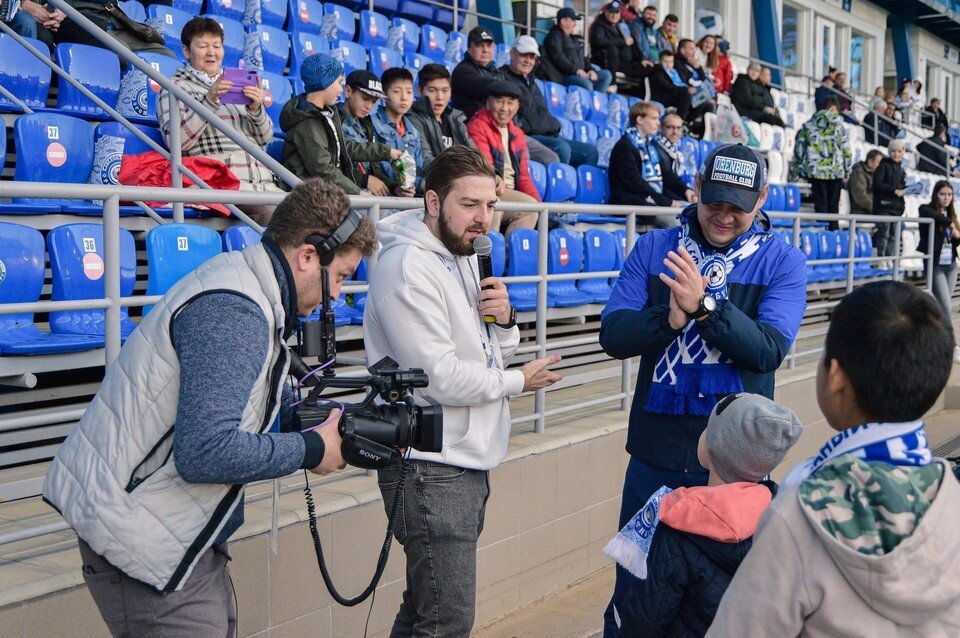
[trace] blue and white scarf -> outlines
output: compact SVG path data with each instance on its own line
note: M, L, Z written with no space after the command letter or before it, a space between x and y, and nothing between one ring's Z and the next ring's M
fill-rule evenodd
M644 407L650 412L667 414L707 416L721 396L744 391L739 368L727 357L699 336L697 321L691 319L673 342L668 345L655 367L652 383ZM705 292L720 302L728 298L728 278L733 269L756 252L772 236L756 223L724 249L715 249L701 244L690 235L691 221L687 214L682 214L679 244L685 248L708 281Z
M915 421L904 423L869 423L853 427L837 433L822 446L816 455L795 465L781 484L781 489L787 489L798 486L802 481L811 476L832 459L848 454L867 462L884 462L892 465L905 466L923 466L929 464L933 458L927 442L923 421Z
M608 556L618 564L639 579L645 579L647 575L647 560L660 516L660 504L662 499L673 490L664 485L652 495L646 503L602 550Z
M624 133L641 156L640 178L658 193L663 193L663 178L655 136L644 136L634 125L626 129Z

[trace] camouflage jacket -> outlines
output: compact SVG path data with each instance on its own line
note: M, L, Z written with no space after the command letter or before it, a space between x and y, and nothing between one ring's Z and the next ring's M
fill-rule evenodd
M808 179L830 180L846 178L851 172L852 155L847 132L843 125L843 119L839 114L828 111L820 110L802 126L796 137L794 155L794 161L799 175Z

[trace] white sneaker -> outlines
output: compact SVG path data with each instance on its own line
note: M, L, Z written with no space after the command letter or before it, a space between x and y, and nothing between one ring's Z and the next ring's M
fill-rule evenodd
M953 351L953 360L955 364L960 364L960 346L955 346L954 350Z

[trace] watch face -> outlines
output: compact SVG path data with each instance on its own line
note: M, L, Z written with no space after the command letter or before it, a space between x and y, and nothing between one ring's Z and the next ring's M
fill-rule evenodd
M703 308L709 312L713 312L716 307L716 300L710 295L705 295L702 300L702 304Z

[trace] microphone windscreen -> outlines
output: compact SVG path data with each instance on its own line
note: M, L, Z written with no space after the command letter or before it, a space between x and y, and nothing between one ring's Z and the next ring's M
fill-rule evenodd
M492 242L487 235L480 235L474 239L472 245L476 254L480 256L487 256L491 254L492 250Z

